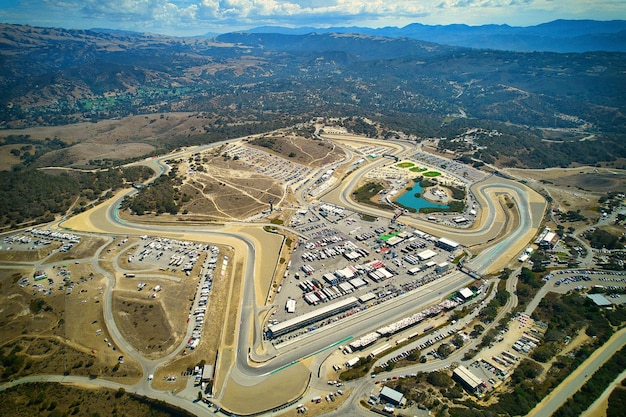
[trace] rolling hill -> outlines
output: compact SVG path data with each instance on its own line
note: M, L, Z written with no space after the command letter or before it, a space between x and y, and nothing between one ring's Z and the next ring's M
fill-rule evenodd
M403 37L386 37L379 34L337 33L282 34L278 33L232 33L206 38L181 38L138 33L101 30L70 30L12 25L0 25L0 128L61 125L145 114L161 114L169 112L202 112L207 121L200 135L188 135L184 142L188 144L252 133L273 126L287 125L316 116L365 116L382 124L385 129L422 137L432 136L453 138L472 128L494 129L506 134L483 138L467 149L451 144L460 151L470 151L489 162L536 167L607 162L618 163L626 154L623 144L626 127L626 53L616 52L557 53L553 52L519 52L451 46ZM576 36L598 36L595 23L580 23ZM570 23L557 21L538 29L536 33L559 32ZM167 148L181 145L181 140L151 145ZM619 35L620 22L610 23L614 35Z

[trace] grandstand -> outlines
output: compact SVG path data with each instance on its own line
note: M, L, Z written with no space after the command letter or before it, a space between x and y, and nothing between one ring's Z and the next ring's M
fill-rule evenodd
M325 306L313 311L275 325L268 325L268 338L274 338L306 326L336 314L347 310L359 304L356 297L349 297L344 300Z

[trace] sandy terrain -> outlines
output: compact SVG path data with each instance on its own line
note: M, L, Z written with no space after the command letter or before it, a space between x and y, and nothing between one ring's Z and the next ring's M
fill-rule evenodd
M106 340L111 338L102 313L103 290L106 280L85 258L92 257L95 252L94 246L87 240L75 247L76 252L56 253L48 258L45 250L34 264L21 263L20 259L32 259L33 254L28 252L2 252L12 254L12 260L6 262L0 272L0 300L1 310L0 331L3 336L3 349L16 345L21 346L29 365L23 372L28 375L30 369L39 373L83 375L97 375L130 383L135 382L140 374L139 366L130 359L116 367L118 356L125 355L123 351L107 344ZM43 270L55 283L51 286L46 279L36 282L46 290L53 289L55 293L49 294L35 289L32 277L34 269ZM74 281L73 289L62 286L62 270ZM29 285L21 287L17 284L19 277L29 277ZM105 239L95 237L94 241L99 247L106 243ZM63 258L81 259L81 262L66 262ZM39 312L32 309L38 303L42 303L42 308Z
M598 217L598 212L592 209L597 206L598 198L610 191L626 192L626 172L622 170L590 167L579 167L577 168L556 168L537 170L507 169L507 172L513 176L530 180L528 185L537 190L545 190L554 200L554 206L564 211L575 211L580 209L585 216L591 218Z

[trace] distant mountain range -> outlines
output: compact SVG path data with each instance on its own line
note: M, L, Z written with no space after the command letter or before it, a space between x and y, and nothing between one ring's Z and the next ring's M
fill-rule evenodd
M618 52L626 52L626 20L599 21L591 20L557 20L535 26L519 27L504 25L493 25L471 26L462 24L442 25L427 25L416 23L400 28L396 27L371 28L361 27L341 27L319 28L309 27L291 28L272 26L258 27L245 32L252 33L270 33L296 35L315 33L352 33L394 38L403 37L440 44L474 48L516 51L583 52L597 51Z
M539 168L548 166L593 165L602 160L624 168L626 161L626 52L551 53L469 48L393 35L349 33L327 33L291 34L235 32L212 37L179 37L97 29L76 30L0 24L0 146L25 145L20 135L2 138L1 130L37 126L53 126L153 114L156 121L172 112L201 113L207 122L199 129L186 131L156 146L173 148L265 132L316 117L365 117L385 125L384 138L399 132L416 136L454 138L468 129L484 129L504 134L484 137L471 149L465 140L445 145L460 151L475 151L475 156L485 162L510 166ZM626 22L559 22L523 29L529 35L564 47L575 39L607 39L625 32L616 30ZM480 28L485 39L505 39L492 34L516 29L502 26ZM473 31L478 37L479 28L448 26L449 38L453 32ZM399 31L436 30L422 25L412 25ZM361 124L359 133L368 133ZM562 33L562 42L554 40Z

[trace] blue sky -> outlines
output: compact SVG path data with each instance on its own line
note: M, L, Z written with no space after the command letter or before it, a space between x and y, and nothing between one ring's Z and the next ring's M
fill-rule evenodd
M0 0L0 22L26 24L37 26L73 28L107 28L185 36L216 32L220 33L268 25L295 27L306 26L324 27L333 26L363 26L372 27L395 26L401 27L410 23L439 24L463 23L471 25L493 24L508 24L514 26L529 26L557 19L587 19L606 20L626 18L626 1L622 0Z

